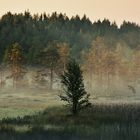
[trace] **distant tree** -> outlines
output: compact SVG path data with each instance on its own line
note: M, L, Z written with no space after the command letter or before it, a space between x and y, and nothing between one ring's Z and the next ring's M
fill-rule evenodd
M81 110L91 105L89 102L89 95L85 90L83 79L82 72L80 68L79 64L76 63L75 60L71 60L68 64L66 68L66 71L61 76L61 82L64 87L64 91L66 95L64 96L65 95L60 95L61 100L67 102L73 115L75 115Z
M58 43L57 47L58 45L58 50L60 58L60 59L62 66L63 72L66 68L66 66L70 57L70 48L68 44L66 43Z
M131 75L131 81L132 81L134 86L136 86L138 82L138 81L140 78L140 51L139 50L135 50L132 55L131 64L131 69L130 67L131 73L129 76Z
M13 80L13 87L17 87L17 84L19 84L19 80L23 78L24 73L25 75L25 71L24 71L22 66L23 58L22 49L19 43L14 43L11 47L10 45L10 49L9 47L5 54L5 59L8 63L10 65L11 75L6 78L12 78Z
M105 52L107 44L105 39L101 37L97 37L96 40L93 41L91 45L91 47L88 52L86 57L84 66L89 76L88 75L89 82L89 86L90 90L93 90L93 81L94 83L95 81L94 86L96 82L98 82L98 86L99 84L101 89L103 82L104 66L104 62L105 54L106 54Z
M45 76L48 74L50 78L50 89L51 91L53 87L54 77L55 71L57 70L60 60L59 62L60 58L60 57L55 43L51 43L53 44L50 44L50 46L42 51L40 53L38 56L38 58L43 67L47 69L46 72Z
M0 67L0 88L3 88L5 84L4 73L4 68L1 64Z
M115 54L114 52L108 49L106 52L106 56L104 58L104 69L107 79L107 83L106 81L108 89L108 93L110 93L111 88L112 90L112 85L113 81L112 81L115 74L116 76L116 71L117 63L116 59Z

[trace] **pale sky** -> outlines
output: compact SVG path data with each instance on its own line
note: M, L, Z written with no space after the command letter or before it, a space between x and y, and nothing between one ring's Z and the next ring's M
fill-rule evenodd
M123 22L123 20L135 22L139 24L140 24L140 0L0 0L0 15L2 15L9 11L11 11L13 13L17 12L15 13L23 12L28 9L32 14L35 13L41 13L46 12L47 14L50 13L50 14L55 11L64 13L65 13L70 17L73 15L79 14L81 16L85 14L93 21L98 20L96 19L101 19L107 18L111 20L111 21L115 21L114 20L119 24Z

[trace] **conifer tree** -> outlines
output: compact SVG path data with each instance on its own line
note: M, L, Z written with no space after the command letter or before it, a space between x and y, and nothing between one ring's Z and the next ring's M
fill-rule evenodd
M70 61L67 66L66 69L66 71L61 76L61 82L64 88L65 95L60 95L61 100L67 102L73 115L76 115L80 110L85 108L89 106L90 106L89 99L89 95L85 90L83 79L82 72L80 68L79 64L76 63L75 60L70 60Z

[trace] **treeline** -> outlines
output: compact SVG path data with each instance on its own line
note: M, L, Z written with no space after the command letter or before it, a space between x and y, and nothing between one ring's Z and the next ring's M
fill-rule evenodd
M56 43L61 44L66 43L69 47L71 56L79 60L83 51L85 51L91 47L92 43L97 37L101 37L105 39L108 47L114 49L119 44L126 47L136 50L140 48L140 28L137 24L123 21L125 22L119 28L114 21L113 23L106 19L102 21L98 20L97 22L91 22L85 15L81 18L77 15L69 19L65 14L58 14L55 12L50 15L45 14L47 13L40 14L36 14L32 16L29 11L25 11L25 13L13 14L9 12L1 17L0 22L0 62L3 62L4 60L6 50L13 44L17 41L22 47L23 51L27 64L32 65L36 64L36 58L39 54L41 50L43 50L48 47L55 42Z

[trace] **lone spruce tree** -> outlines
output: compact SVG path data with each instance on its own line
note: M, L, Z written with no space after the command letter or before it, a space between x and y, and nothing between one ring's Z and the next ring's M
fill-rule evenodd
M84 86L82 72L78 63L77 64L75 60L70 60L70 61L67 66L65 72L64 70L64 74L61 75L61 82L64 88L65 96L64 95L60 95L61 100L67 102L70 108L70 110L74 116L75 115L78 114L79 111L91 105L89 102L89 94L87 94L86 90L85 92L85 88Z

